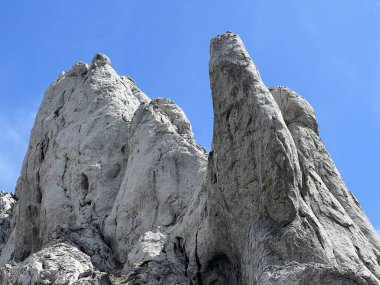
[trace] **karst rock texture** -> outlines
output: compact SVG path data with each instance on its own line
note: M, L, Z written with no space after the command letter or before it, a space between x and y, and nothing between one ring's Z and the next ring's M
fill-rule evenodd
M13 194L4 192L0 192L0 266L7 262L7 261L12 259L14 244L15 233L14 226L14 221L13 217L16 210L16 199Z
M210 63L210 76L214 113L214 128L212 148L209 154L195 142L190 124L183 111L173 102L165 98L149 99L136 85L131 78L117 75L106 55L97 54L90 65L80 62L62 74L49 86L38 113L14 196L2 192L0 198L0 284L36 285L41 284L101 284L106 285L129 284L300 284L380 284L380 238L361 209L359 203L348 190L319 136L318 127L314 110L304 98L286 87L267 88L239 37L235 34L228 32L211 40Z

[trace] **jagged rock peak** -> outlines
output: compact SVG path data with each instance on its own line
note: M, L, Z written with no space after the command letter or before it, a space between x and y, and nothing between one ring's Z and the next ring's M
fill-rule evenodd
M83 285L88 284L110 285L155 284L310 285L330 284L367 285L380 284L380 239L354 197L348 190L318 134L318 127L314 110L303 97L286 87L267 88L240 38L235 34L229 32L212 39L210 46L210 79L214 112L214 127L212 149L209 155L195 142L190 123L181 109L171 100L163 98L149 99L128 76L118 76L106 56L97 53L90 66L80 61L50 85L39 110L16 189L18 199L0 192L0 267L0 281L2 285L25 284Z
M101 53L97 53L92 60L91 65L91 67L98 67L106 65L111 65L111 62L109 58L105 55Z
M73 76L84 75L88 72L89 66L89 65L84 62L83 62L79 61L81 62L77 62L72 66L73 67L66 72L62 72L64 73L61 75L69 76Z
M246 66L251 65L254 67L254 74L257 79L261 80L259 72L253 63L241 39L237 34L231 32L227 32L217 36L211 40L210 47L210 72L214 72L214 67L218 65L230 64Z
M168 99L164 98L157 98L153 100L152 100L151 104L156 106L162 110L166 115L174 126L176 126L176 131L180 134L186 136L190 139L193 139L193 134L190 122L188 120L184 112L172 101Z
M294 123L299 123L312 129L318 134L318 126L314 110L310 104L301 96L287 87L282 86L275 87L269 88L269 90L273 96L277 103L282 113L284 119L287 125Z
M127 153L122 151L128 140L129 124L135 112L142 102L150 102L149 98L139 90L133 82L125 77L120 77L111 66L108 58L101 54L94 56L90 69L86 63L79 62L50 85L41 104L31 136L28 151L16 190L19 201L18 221L15 226L17 233L15 237L15 260L21 260L55 240L69 240L82 247L91 257L96 266L103 268L113 267L111 251L101 238L99 229L112 206L123 178L126 165ZM91 243L87 237L91 235Z

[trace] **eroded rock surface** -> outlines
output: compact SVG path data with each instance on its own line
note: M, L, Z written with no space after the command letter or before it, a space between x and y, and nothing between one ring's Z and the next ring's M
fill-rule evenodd
M285 87L267 88L238 35L228 32L211 40L210 75L214 112L214 128L212 149L209 154L195 142L190 124L182 110L168 98L149 99L129 77L117 75L106 55L97 54L90 65L78 63L70 70L61 74L48 88L38 113L16 191L17 200L8 194L0 194L1 284L252 284L380 284L380 239L360 207L358 202L348 190L319 136L315 112L308 102L298 94Z
M128 254L136 243L142 236L151 231L166 235L174 225L181 221L193 196L195 189L199 188L205 173L207 161L205 151L194 142L190 124L181 109L172 102L166 99L156 99L147 104L142 104L136 112L132 120L129 132L129 143L126 149L129 158L124 178L112 210L105 224L105 237L111 244L118 261L124 264L132 266L134 262L128 259Z
M40 108L31 134L30 143L16 191L19 202L19 213L16 225L16 244L15 257L16 261L22 260L30 254L39 250L43 245L59 239L68 239L73 241L92 257L95 264L101 269L111 269L115 266L112 253L101 237L105 219L112 207L119 190L126 169L127 155L123 150L128 140L127 134L132 117L141 102L146 102L150 100L138 91L131 80L119 76L110 65L110 60L102 54L97 54L89 67L86 63L76 63L72 69L62 75L49 86Z
M85 254L76 248L65 244L58 244L44 249L37 253L33 254L20 264L9 264L0 270L0 280L1 284L28 284L33 285L48 284L63 285L70 284L83 285L87 284L104 285L111 284L111 282L106 274L95 271L91 262L90 257Z
M4 192L0 192L0 266L5 264L9 260L13 257L14 249L14 234L15 236L14 228L14 224L11 219L14 217L16 204L16 198L13 194Z

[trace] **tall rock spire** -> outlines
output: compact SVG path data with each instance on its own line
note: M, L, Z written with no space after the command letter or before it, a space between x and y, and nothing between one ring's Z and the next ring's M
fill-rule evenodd
M298 164L297 151L277 105L271 94L262 82L258 71L249 56L243 44L237 35L230 33L226 33L211 40L210 79L213 99L214 113L213 160L218 173L213 173L222 192L226 195L231 207L236 207L236 198L244 203L244 199L239 194L246 196L249 208L255 209L254 220L265 212L280 225L285 225L291 222L296 215L298 206L298 188L301 183L301 175ZM251 215L245 210L241 209L234 213L238 218L242 215Z
M313 109L302 97L286 88L274 88L270 91L263 83L257 70L239 37L228 32L211 40L210 77L214 110L214 124L213 149L209 161L207 189L214 201L208 201L207 221L211 226L206 230L200 225L197 242L198 276L208 284L218 281L224 284L292 284L365 284L377 284L380 279L379 254L379 238L350 192L346 188L320 139ZM200 241L199 236L218 240L210 251L198 246L211 244ZM224 278L220 268L231 271Z
M379 238L352 194L348 191L318 135L318 127L314 111L308 102L299 95L285 87L267 88L261 80L259 73L238 36L228 32L211 40L210 77L214 110L214 130L212 148L209 158L207 177L194 202L190 207L184 222L180 227L184 240L186 256L190 256L188 270L199 284L379 284Z
M0 266L9 260L17 261L0 268L0 284L14 284L176 284L291 285L350 284L369 285L380 284L380 239L355 199L347 188L319 136L315 112L308 102L298 94L285 87L267 88L241 40L236 34L228 32L211 40L210 76L214 113L214 127L212 149L209 155L195 142L190 124L184 113L174 102L163 98L149 99L130 78L116 75L107 56L98 53L90 65L79 63L61 75L49 86L38 113L16 191L17 197L2 196L6 207L0 208Z

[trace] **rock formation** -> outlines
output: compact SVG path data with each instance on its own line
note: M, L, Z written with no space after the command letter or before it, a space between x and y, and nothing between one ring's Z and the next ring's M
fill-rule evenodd
M15 196L13 194L4 192L0 192L0 264L4 264L5 262L12 259L15 235L14 224L14 220L12 221L15 212L16 200Z
M58 77L48 88L37 116L14 198L9 194L0 194L0 284L7 284L308 284L380 284L380 239L352 194L348 191L318 134L318 127L314 111L306 100L286 87L267 88L239 37L228 32L211 40L210 75L214 112L214 128L212 149L209 154L195 142L190 124L182 110L170 100L161 98L150 100L136 85L132 79L118 75L105 55L97 54L90 65L78 63Z

